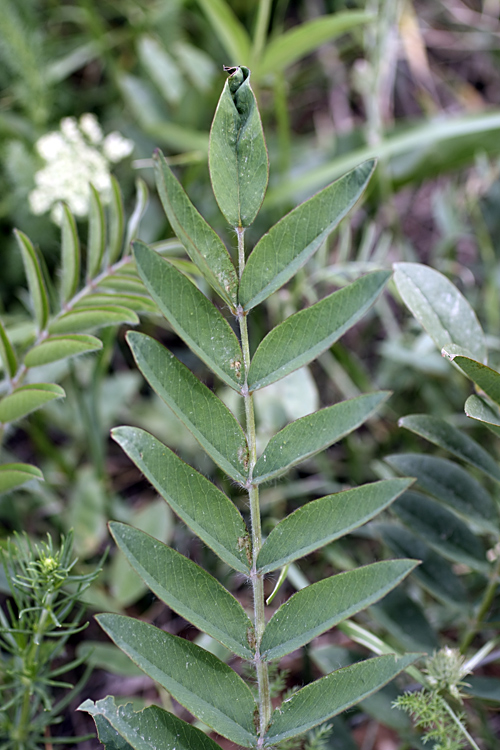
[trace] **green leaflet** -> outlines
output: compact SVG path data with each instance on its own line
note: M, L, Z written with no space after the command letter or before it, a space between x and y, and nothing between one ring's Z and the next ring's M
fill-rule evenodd
M64 336L50 336L41 343L31 348L24 357L24 364L28 367L33 367L42 365L88 352L102 349L102 341L94 336L82 334L71 334Z
M286 283L302 267L358 200L365 189L374 171L376 163L372 160L363 163L304 203L293 210L270 229L255 246L244 269L240 283L239 301L246 312L261 302Z
M421 564L414 569L412 574L414 578L418 579L422 586L438 599L453 606L462 608L467 598L465 589L460 579L453 571L451 566L446 560L410 531L399 524L391 523L375 523L375 528L392 552L401 558L411 558L420 560Z
M0 494L14 489L33 479L43 480L43 474L38 468L29 464L22 463L0 464Z
M500 416L497 411L495 411L491 404L487 403L484 399L476 395L471 395L466 401L464 408L465 412L469 417L479 421L484 422L495 435L500 436Z
M251 41L245 28L241 23L233 11L229 3L224 0L197 0L198 4L202 7L204 12L207 16L219 41L224 48L226 53L232 61L241 60L246 64L250 53Z
M453 362L483 391L497 404L500 404L500 374L496 371L482 363L467 356L464 356L462 352L452 347L445 347L444 354Z
M13 230L20 249L30 294L31 301L36 322L39 331L44 330L47 324L49 316L49 306L47 294L38 258L34 247L29 238L23 233L17 230Z
M108 243L107 260L109 266L117 261L121 254L123 246L124 222L124 213L123 200L119 183L113 175L111 177L111 198L108 210L108 222L109 226L108 233Z
M176 748L176 750L220 750L220 746L212 740L202 731L155 705L151 705L138 712L134 711L131 704L116 707L114 697L109 696L94 703L88 699L76 709L89 713L95 719L100 740L108 750L126 750L130 747L136 750L153 750L157 748ZM107 744L108 738L112 744ZM110 729L114 730L114 736ZM100 718L103 723L99 723Z
M260 648L262 657L267 661L281 657L299 648L335 625L360 611L384 596L406 577L418 563L414 559L379 562L324 579L297 592L278 609L266 626Z
M221 239L194 207L181 185L174 176L161 152L156 152L155 157L155 173L158 192L171 226L192 260L212 287L233 310L236 306L238 282L234 266L227 250Z
M177 637L139 620L119 615L105 614L96 618L105 631L120 648L147 674L166 689L176 700L202 721L223 736L244 747L252 747L257 743L253 722L255 703L250 690L237 673L213 655L185 639Z
M271 439L256 463L252 479L254 483L258 484L279 476L293 466L327 447L348 434L359 426L372 415L379 405L388 398L390 392L382 391L377 393L364 395L331 406L299 419L286 426Z
M396 263L394 277L397 288L406 305L436 344L439 350L451 343L467 349L478 361L487 362L487 355L484 334L474 311L465 298L451 282L441 273L425 265L414 263Z
M49 326L49 332L52 334L59 334L72 333L113 325L118 325L124 323L135 325L139 323L139 318L133 311L127 308L114 305L115 306L92 307L75 309L56 318Z
M133 246L138 271L152 297L174 330L187 344L224 382L235 390L240 391L242 383L243 356L239 342L229 324L213 304L192 282L189 278L160 256L153 250L142 243L134 242Z
M181 363L165 348L153 339L137 332L128 331L127 340L139 368L152 387L192 433L212 459L233 479L244 484L248 473L248 449L246 439L240 424L219 398L196 378L190 370Z
M259 345L252 360L248 377L248 386L250 391L258 390L284 377L291 372L309 363L334 343L362 317L381 293L390 276L390 272L377 271L358 279L348 286L337 291L310 307L293 314L270 332Z
M97 275L100 269L104 253L106 232L104 216L104 211L99 193L91 183L90 187L89 224L87 246L87 281L89 281Z
M448 451L462 460L474 466L495 480L500 482L500 470L497 464L490 454L486 451L473 439L441 418L429 415L423 414L419 415L410 415L399 420L399 425L425 438L436 445Z
M0 423L9 423L21 419L50 401L60 398L65 396L65 391L59 386L54 384L38 383L21 386L17 388L11 393L0 400Z
M310 502L293 512L274 527L261 548L257 561L257 567L265 574L304 556L353 530L371 519L391 503L412 484L412 479L392 479L372 483L324 497Z
M226 82L215 113L210 134L209 151L209 167L213 190L218 204L228 223L235 228L244 228L252 224L262 204L267 186L269 170L267 152L260 116L255 97L250 85L250 71L245 67L227 68L230 75Z
M389 682L398 674L403 671L418 658L419 654L409 654L399 657L392 654L388 654L363 661L336 671L308 685L292 695L274 712L266 738L270 745L292 737L300 735L362 700Z
M253 659L253 651L249 645L249 638L253 631L252 623L237 600L212 576L196 564L142 531L123 524L111 522L110 530L116 542L134 569L152 591L170 607L196 627L210 635L242 658Z
M234 569L247 574L249 570L249 562L246 551L249 541L247 529L239 512L231 501L208 480L183 461L158 440L143 430L132 427L120 427L112 430L112 436L168 503L178 516L225 562Z
M469 526L452 512L435 501L419 493L408 491L393 504L392 510L409 529L438 552L451 561L466 565L473 569L488 574L489 566L486 559L486 550L482 542L477 535L470 531Z
M62 203L62 209L61 236L61 260L60 283L60 297L63 304L67 303L77 291L78 287L80 272L80 245L75 220L66 204Z
M15 376L17 369L17 358L13 347L1 321L0 322L0 357L5 373L8 378L12 378Z
M75 310L91 307L100 307L115 306L124 307L135 312L144 312L154 314L158 314L158 309L156 304L152 301L150 297L143 294L92 293L78 301L73 308Z
M498 525L498 515L492 499L488 493L477 480L461 467L453 462L446 459L426 455L409 453L402 453L387 456L385 460L393 467L403 475L416 477L419 487L441 502L445 504L457 513L470 519L487 531L491 531L492 525Z

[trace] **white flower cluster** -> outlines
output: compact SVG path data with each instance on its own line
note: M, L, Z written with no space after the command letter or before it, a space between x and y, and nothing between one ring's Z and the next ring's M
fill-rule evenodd
M35 174L35 187L28 197L31 210L34 214L43 214L49 211L54 221L60 225L62 214L61 201L65 202L76 217L87 216L89 211L90 192L89 185L92 184L99 193L104 204L109 202L111 191L110 164L115 163L130 155L134 146L133 142L125 138L119 132L113 132L105 137L95 115L88 113L81 116L78 122L74 117L64 118L60 124L60 130L47 133L36 142L36 148L46 165Z

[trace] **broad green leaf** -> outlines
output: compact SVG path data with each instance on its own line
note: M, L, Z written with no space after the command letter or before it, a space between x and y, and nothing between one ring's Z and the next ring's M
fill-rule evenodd
M8 378L13 378L17 371L17 358L13 347L1 321L0 322L0 358L5 373Z
M271 724L266 736L267 743L271 745L302 734L359 702L389 682L417 659L419 654L408 654L399 657L392 654L388 654L363 661L336 671L302 688L283 703L272 715Z
M114 274L106 278L99 284L98 289L101 290L111 290L125 293L140 294L144 294L145 290L144 284L137 277L135 278L129 275L121 273L123 274Z
M361 318L381 293L390 276L390 272L378 271L362 277L308 308L295 313L271 331L259 345L252 360L248 377L249 390L254 391L266 386L284 377L289 373L309 363L334 343Z
M391 592L379 603L371 607L370 613L397 641L405 650L417 650L431 654L438 649L440 645L438 636L428 620L421 606L407 595L403 590L398 589Z
M132 241L137 236L139 229L141 220L146 210L148 202L149 196L148 188L144 180L138 178L136 181L136 200L134 209L128 221L127 226L125 244L125 252L127 252Z
M498 515L492 498L479 482L460 466L446 459L421 454L403 453L387 456L385 460L393 467L403 475L416 477L419 487L439 501L448 506L457 513L474 521L486 530L491 530L492 525L498 525Z
M27 367L33 367L42 365L88 352L99 350L103 346L101 340L93 336L85 334L71 334L64 336L51 336L29 350L25 356L24 362Z
M174 107L178 105L185 92L185 85L183 77L177 63L167 51L164 45L154 38L143 33L136 42L141 63L144 67L152 80L161 92L162 96L168 103Z
M500 404L500 373L484 364L469 357L454 353L451 347L444 347L444 354L460 368L479 388L497 404Z
M389 396L389 392L383 391L377 393L363 395L323 409L289 424L274 436L269 442L255 465L252 480L258 484L279 476L293 466L327 447L348 434L366 421Z
M93 293L82 298L74 307L75 310L84 308L93 307L117 306L126 308L135 312L146 312L154 314L158 314L158 309L155 303L147 296L143 294L135 294Z
M198 0L198 4L200 5L207 16L219 41L224 48L226 53L235 65L238 60L247 64L250 52L251 42L246 30L234 13L229 3L224 0Z
M77 291L80 277L80 247L76 224L75 220L67 205L62 203L61 226L61 259L60 282L60 295L63 305L69 301Z
M355 204L365 189L374 171L375 163L372 159L364 163L326 188L309 200L293 210L270 229L257 244L251 254L242 274L239 292L239 302L246 312L257 305L286 283L307 261Z
M268 156L257 103L250 85L250 71L245 67L228 68L229 76L226 82L216 110L211 129L209 147L209 168L212 186L218 205L229 224L234 228L248 227L254 220L262 204L268 183Z
M268 661L281 657L294 651L335 625L369 606L383 597L409 574L418 563L414 559L379 562L324 579L297 592L278 609L266 626L262 639L260 650L262 658Z
M168 503L174 511L224 562L237 571L248 574L250 564L247 554L249 539L247 529L239 512L229 498L218 489L207 479L183 461L158 440L143 430L131 427L120 427L112 430L112 436Z
M93 279L99 272L101 265L105 247L105 236L106 232L104 215L104 211L99 193L91 183L89 186L90 190L89 195L90 200L89 209L89 219L87 249L87 280Z
M126 338L139 368L152 387L190 431L213 460L233 479L244 484L248 473L248 449L246 439L240 424L219 398L208 388L197 379L195 375L170 352L155 340L143 334L129 331Z
M482 700L500 702L500 680L495 677L467 676L467 685L464 686L464 691L470 695Z
M32 306L37 326L40 331L44 330L47 324L49 315L49 306L47 293L38 258L34 247L29 238L22 232L18 230L13 230L20 249L29 289Z
M419 493L408 491L393 504L392 510L409 529L447 559L462 564L487 574L490 567L486 559L486 550L480 538L473 533L466 524L452 512L435 501Z
M209 299L194 285L192 281L170 263L144 244L134 242L134 253L138 271L152 297L176 333L184 340L194 353L228 385L239 392L243 381L243 355L238 339L227 321Z
M173 697L199 719L223 736L245 747L253 747L256 741L253 719L255 703L250 690L237 673L213 655L191 642L168 633L136 619L117 615L97 615L98 622L117 645L147 674L166 689Z
M483 399L476 395L471 395L466 401L464 408L466 415L471 418L479 421L485 423L488 427L495 435L500 436L500 414L488 403Z
M106 718L100 715L93 716L98 735L99 740L106 750L133 750L132 746L116 731ZM132 708L131 703L130 706Z
M161 152L156 152L155 157L155 173L159 195L172 228L191 258L211 286L232 309L236 307L238 282L235 269L226 247L218 236L193 205L182 187L173 174Z
M376 523L376 529L392 552L401 558L409 558L421 560L421 564L415 568L412 574L414 578L418 580L422 586L434 596L442 601L455 607L463 608L467 598L465 589L460 579L453 571L451 566L443 558L409 530L399 524L391 523Z
M49 332L52 334L69 334L91 329L120 324L127 323L131 325L135 325L139 323L139 318L134 312L127 308L116 305L117 306L93 307L75 309L56 318L49 326Z
M108 210L108 222L109 226L108 235L108 252L107 257L108 265L111 265L117 261L121 254L123 247L124 221L124 213L123 200L119 184L115 177L111 175L111 187L110 204Z
M0 400L0 423L9 423L22 418L51 401L65 396L65 392L60 386L53 384L38 383L20 386Z
M33 479L38 479L43 481L43 474L38 468L29 464L22 463L0 464L0 494L14 489Z
M473 439L441 418L422 414L420 415L410 415L399 420L399 425L425 438L436 445L448 451L462 460L474 466L495 480L500 482L500 468L490 454L486 451Z
M463 347L481 362L487 362L487 353L484 334L474 311L466 299L452 283L441 273L425 265L414 263L394 263L394 280L404 302L440 350L450 343Z
M212 576L195 563L147 534L130 526L112 522L110 528L112 535L134 569L154 593L170 607L200 630L209 634L243 659L253 659L253 652L248 643L253 631L252 623L237 600Z
M139 750L173 749L178 750L220 750L220 746L199 729L180 719L156 705L149 706L139 712L134 712L131 703L121 706L116 706L113 697L109 696L94 703L88 699L80 705L77 710L86 712L93 716L99 732L99 738L108 750L113 750L106 743L97 723L98 718L105 720L126 743L125 747L115 746L115 750L125 750L126 746Z
M310 502L293 512L274 527L265 541L258 555L257 568L263 573L268 573L321 547L343 536L371 519L387 507L403 492L410 486L412 480L404 479L392 479L372 483L324 497Z
M351 30L359 25L373 21L373 15L360 11L348 11L318 17L294 27L289 30L274 37L268 44L258 71L259 77L269 73L279 72L332 39Z

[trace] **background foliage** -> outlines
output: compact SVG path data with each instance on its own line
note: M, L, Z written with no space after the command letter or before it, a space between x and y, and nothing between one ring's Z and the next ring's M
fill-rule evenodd
M28 200L40 162L34 145L39 137L58 128L61 118L95 112L105 133L117 130L135 142L133 157L116 167L128 218L134 213L136 176L153 188L151 154L159 146L167 153L192 201L230 246L235 242L208 188L208 130L224 79L222 64L249 64L261 111L271 160L270 191L248 239L250 247L284 212L372 154L380 158L374 182L361 210L346 220L290 285L270 298L256 324L259 334L365 272L401 262L424 262L448 276L471 303L485 332L491 367L498 370L498 164L500 85L497 71L499 16L496 0L474 2L397 0L286 2L135 1L123 2L3 0L0 30L0 225L2 234L1 319L21 362L34 329L21 253L12 230L17 227L40 249L40 272L57 290L61 232L47 216L33 216ZM24 529L36 537L75 529L75 547L83 566L96 562L108 540L106 520L125 521L158 536L211 571L248 605L249 592L169 515L167 507L108 439L109 428L123 421L151 431L231 495L235 490L158 400L145 389L123 342L123 331L112 326L93 332L104 344L97 354L48 365L39 380L63 387L67 398L53 401L5 431L1 461L34 465L45 476L0 497L2 537ZM497 440L463 415L463 404L473 392L467 378L443 359L434 343L403 307L394 285L361 325L320 357L314 367L262 392L256 404L260 444L288 422L327 404L380 388L395 392L381 417L337 447L295 470L290 481L266 486L262 493L267 534L278 520L299 506L305 493L323 494L391 475L406 455L433 452L411 429L399 429L398 419L417 414L439 418L489 449L497 467ZM429 570L412 574L407 587L357 620L387 642L418 651L465 643L470 621L457 622L456 598L477 610L485 590L484 569L475 569L462 544L446 550L450 569L432 555L444 549L423 530ZM313 555L301 570L291 567L280 596L289 594L309 580L398 553L392 519L382 528L370 527ZM185 633L186 622L158 604L113 550L102 575L87 594L95 609L122 612L126 607L174 633ZM392 693L336 721L330 747L381 747L384 740L402 748L413 731L403 715L389 710ZM126 693L137 701L170 701L100 641L91 656L94 664L113 666L115 673L96 672L88 694ZM355 650L352 632L325 635L310 651L286 659L296 683L343 665L347 650ZM138 236L185 263L153 189ZM493 745L499 728L489 710L498 694L496 684L479 684L471 720L477 737ZM208 374L167 326L151 310L142 312L142 329L160 338L203 379ZM473 520L462 532L482 556L493 542ZM496 471L489 462L489 474L475 467L466 470L498 502ZM83 714L68 713L66 734L86 733ZM70 647L85 650L100 632L93 626ZM495 678L497 667L493 661L480 667L475 679ZM449 460L449 443L440 442L431 457ZM85 258L88 223L83 219L77 225ZM476 650L489 641L488 627L475 641ZM284 30L303 30L287 44ZM488 616L493 629L498 617L495 603ZM219 394L231 404L232 393L222 388Z

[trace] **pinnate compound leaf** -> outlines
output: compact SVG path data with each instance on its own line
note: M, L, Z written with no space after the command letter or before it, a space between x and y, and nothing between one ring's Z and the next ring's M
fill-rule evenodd
M299 419L286 426L271 439L256 463L253 474L253 482L260 483L278 477L293 466L324 449L333 443L347 435L366 421L391 393L384 391L375 393L363 395L331 406Z
M385 271L377 271L358 279L348 286L337 291L310 307L293 314L269 333L259 345L252 360L248 377L249 390L254 391L264 387L284 377L291 372L309 363L334 343L361 318L381 293L391 274Z
M93 336L85 334L71 334L64 336L50 336L41 343L30 349L25 356L24 361L25 365L29 367L33 367L42 365L81 354L101 349L103 345L101 340Z
M5 372L8 378L12 378L15 376L17 369L17 358L13 347L1 321L0 322L0 358Z
M43 481L43 474L38 468L29 464L19 463L13 463L0 465L0 494L14 489L33 479L38 479Z
M207 479L178 457L162 443L145 431L135 427L120 427L112 430L112 436L163 497L174 511L204 543L208 545L224 562L237 571L248 574L250 565L246 552L249 541L247 529L241 515L229 498L218 489Z
M467 416L478 421L485 423L488 427L495 435L500 436L500 414L492 406L482 398L476 395L471 395L467 400L464 407L465 412Z
M194 374L163 346L150 337L130 330L126 337L139 368L152 387L171 409L179 419L191 432L211 458L235 481L245 483L248 472L248 448L244 433L239 423L219 398L208 388L198 380Z
M409 529L447 559L457 563L465 565L484 573L488 573L489 567L486 558L486 550L480 538L470 530L467 524L445 507L423 495L412 491L406 491L404 495L396 500L392 507L393 511Z
M452 361L488 396L498 405L500 405L500 374L496 371L484 364L467 356L463 356L461 352L457 354L457 350L453 347L447 346L443 348L443 353Z
M173 230L184 246L189 256L212 287L230 307L234 309L237 299L238 282L235 268L224 243L196 209L172 172L161 152L156 152L155 157L155 171L157 187L163 206Z
M22 231L16 230L14 231L19 246L28 283L29 291L37 326L40 331L44 330L47 324L49 316L49 306L47 293L39 261L34 247L29 238Z
M123 247L124 223L124 213L123 200L119 184L115 177L111 175L111 190L110 203L108 211L109 228L108 235L108 250L107 259L109 266L117 261L121 254Z
M64 390L59 386L55 384L41 383L24 385L17 388L11 393L0 400L0 423L9 423L15 421L24 417L51 401L65 396Z
M244 747L253 747L256 741L253 719L255 703L250 690L237 673L210 653L190 641L173 635L133 618L110 614L97 615L98 622L112 639L142 670L163 687L180 703L199 719L223 736Z
M406 577L418 563L414 560L397 560L376 563L330 577L313 584L297 592L277 610L267 625L262 638L260 651L263 659L267 661L281 657L299 648L335 625L369 606L383 597Z
M235 334L226 320L212 303L184 274L150 248L142 243L134 242L134 253L138 271L152 297L174 330L200 359L228 385L240 392L242 381L242 350Z
M269 169L267 151L259 112L255 96L250 85L250 70L245 67L229 68L230 75L226 82L216 110L211 129L209 147L209 168L213 191L219 207L229 224L235 228L248 227L254 220L262 204L267 186Z
M448 451L462 460L474 466L484 473L497 481L500 481L500 468L490 454L486 451L473 439L441 418L423 414L405 416L399 420L399 425L426 439L436 445Z
M347 490L312 501L299 508L275 526L265 541L258 555L257 566L261 572L268 573L306 555L338 538L343 536L368 521L391 504L395 499L411 485L412 479L390 479L376 482Z
M156 705L149 706L135 713L131 704L117 706L112 696L107 697L94 703L88 699L76 710L88 712L95 720L100 740L108 750L126 750L130 748L137 750L152 750L172 748L176 750L220 750L220 746L208 737L205 733ZM108 735L106 724L114 730L116 737L112 746L105 742ZM105 723L100 724L99 720Z
M318 47L362 24L373 21L373 15L360 11L348 11L324 15L296 26L285 32L275 36L268 44L258 71L259 75L279 72L311 52L315 51Z
M394 281L404 302L440 350L450 343L463 347L481 362L487 362L487 353L484 334L474 311L466 299L452 283L441 273L425 265L407 262L394 264Z
M61 226L61 260L60 283L60 296L63 304L67 303L77 291L80 274L80 247L76 224L75 220L67 205L62 203Z
M125 524L111 522L110 529L113 537L133 568L155 594L170 607L200 630L209 634L243 659L253 659L253 652L249 646L249 636L253 631L252 623L237 600L212 576L195 563L174 550L145 533Z
M399 657L392 654L388 654L363 661L336 671L306 686L294 694L274 712L266 738L270 745L301 734L356 704L382 687L413 663L420 656L416 654L408 654Z
M498 523L498 516L492 498L479 482L460 466L453 462L443 458L413 453L402 453L385 457L387 462L403 475L416 477L419 487L439 501L443 503L459 514L474 521L486 530L491 530L492 524Z
M90 200L89 205L89 225L87 247L87 280L93 279L98 273L100 269L104 253L105 245L105 237L106 231L105 226L104 211L99 193L91 183L89 186L90 190L89 195Z
M49 326L50 333L55 334L69 334L91 329L114 325L119 325L124 323L135 325L139 323L139 318L132 310L118 305L109 306L80 308L63 314L56 318Z
M270 229L255 246L248 260L242 275L239 292L239 302L246 312L263 301L284 284L302 267L358 200L365 189L374 171L376 161L368 160L293 210Z

